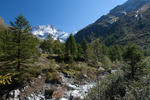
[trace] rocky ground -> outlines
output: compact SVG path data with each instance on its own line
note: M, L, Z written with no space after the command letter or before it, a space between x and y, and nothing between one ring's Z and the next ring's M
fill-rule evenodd
M40 75L36 78L25 85L24 87L13 90L9 93L9 99L7 100L67 100L84 99L84 98L87 94L88 90L94 86L95 84L95 82L84 81L80 82L75 80L74 78L70 77L69 77L65 74L61 72L57 73L60 75L61 79L60 83L56 84L48 83L45 82L45 78L41 75Z

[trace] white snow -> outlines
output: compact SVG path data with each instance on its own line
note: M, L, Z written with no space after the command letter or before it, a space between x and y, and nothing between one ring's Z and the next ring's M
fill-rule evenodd
M59 38L61 42L65 42L66 40L70 35L70 33L67 33L63 31L59 30L53 26L51 25L40 25L32 27L32 34L36 36L41 39L45 39L49 36L47 35L51 35L54 40L57 40Z

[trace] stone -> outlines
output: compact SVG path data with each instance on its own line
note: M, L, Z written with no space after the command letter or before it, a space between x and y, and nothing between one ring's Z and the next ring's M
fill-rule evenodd
M10 97L15 98L17 98L14 100L18 100L16 99L19 98L20 93L21 93L19 89L15 89L17 90L14 90L9 93Z
M60 87L55 91L53 92L52 97L54 99L59 99L64 97L64 91L62 87Z
M70 94L70 98L71 100L78 99L82 99L83 96L81 94L79 90L75 90Z
M58 99L61 100L69 100L66 98L60 98L62 99Z

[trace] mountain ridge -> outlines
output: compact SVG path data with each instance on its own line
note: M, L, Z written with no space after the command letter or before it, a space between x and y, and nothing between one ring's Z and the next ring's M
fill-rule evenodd
M65 42L68 37L69 37L70 33L67 33L61 30L60 30L49 24L47 25L41 25L33 26L32 29L32 34L36 36L41 39L45 39L49 36L47 35L51 35L54 40L57 40L59 38L61 42Z
M142 17L142 14L146 12L150 7L150 0L129 0L123 4L118 6L111 10L110 11L107 15L104 15L94 22L94 23L89 25L78 32L75 36L76 41L80 43L81 42L83 38L87 39L88 42L90 42L98 38L102 40L104 40L104 39L108 33L110 35L111 33L110 32L112 28L113 26L114 28L115 23L116 23L121 20L123 20L123 17L127 16L131 16L137 18L138 16L138 18ZM134 3L134 7L133 5ZM127 23L126 21L125 23ZM113 32L112 33L113 35Z

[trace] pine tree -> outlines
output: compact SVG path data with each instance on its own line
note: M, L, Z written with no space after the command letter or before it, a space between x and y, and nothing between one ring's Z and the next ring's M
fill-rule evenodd
M32 36L31 32L30 34L31 28L31 27L28 21L21 15L20 15L16 18L15 22L10 22L11 26L12 26L9 31L7 36L10 38L6 38L6 51L5 51L11 61L12 63L13 61L13 65L17 67L17 68L19 71L21 66L22 66L29 61L30 63L29 59L30 59L35 56L36 56L38 52L38 47L37 49L38 43L38 39Z
M101 44L100 46L99 40L95 40L91 45L93 50L93 52L95 56L95 63L97 63L98 65L98 63L101 59L102 55L101 48Z
M84 38L82 42L82 46L83 52L86 52L89 46L88 47L88 43L85 38Z
M55 54L62 55L63 53L63 48L62 44L58 38L57 41L56 39L53 45L55 46L53 46L53 50Z
M52 35L48 35L47 39L45 40L41 43L40 48L42 49L43 53L52 54L53 52L53 47L54 41L52 37L50 36Z
M131 76L133 80L135 76L135 74L136 70L137 72L137 67L135 65L140 61L141 61L143 54L139 47L135 44L131 44L133 43L129 44L126 46L126 49L123 55L125 62L126 60L128 64L129 63L131 67Z
M122 59L122 55L123 51L120 46L116 45L111 47L110 47L109 51L109 55L112 61L118 61Z
M69 55L73 57L74 59L77 55L77 45L73 35L71 34L69 38L67 39L66 44L66 53L69 57Z

